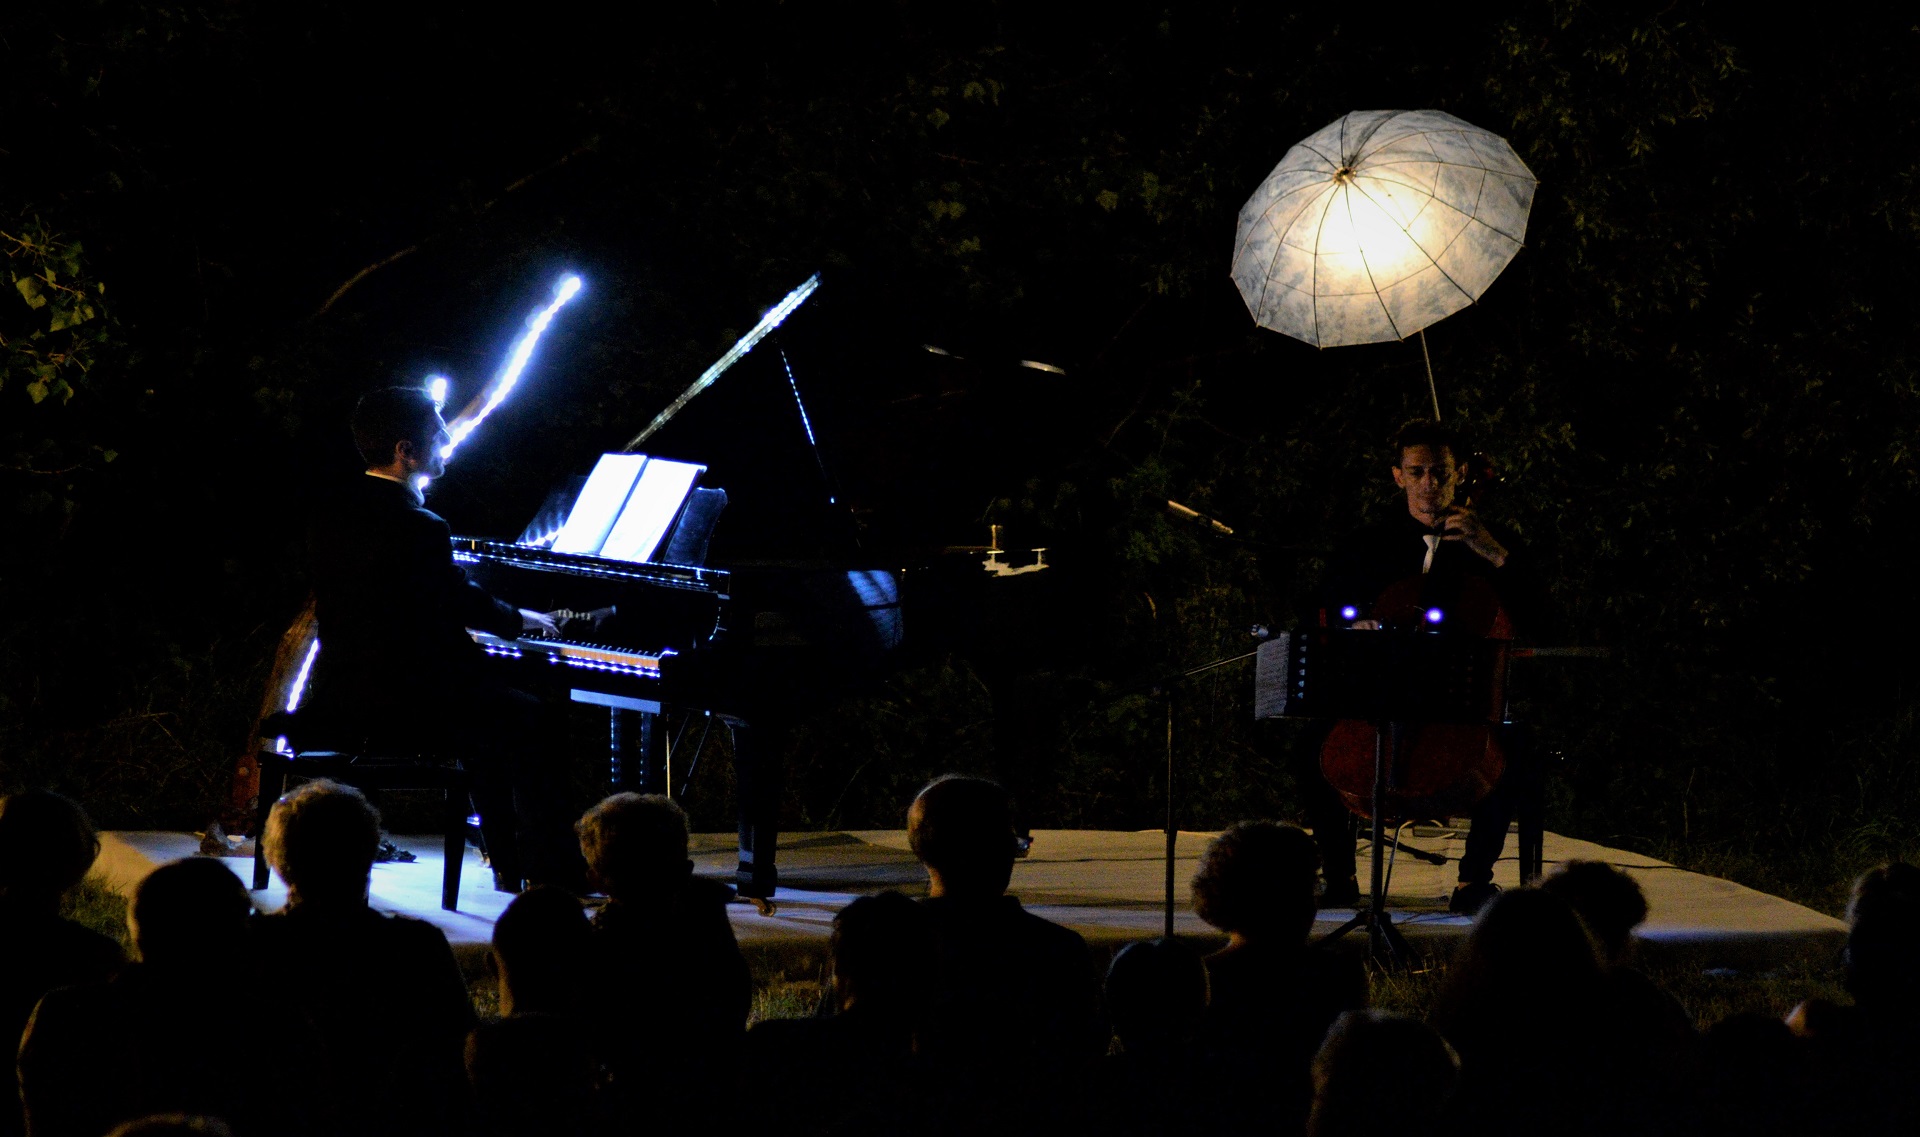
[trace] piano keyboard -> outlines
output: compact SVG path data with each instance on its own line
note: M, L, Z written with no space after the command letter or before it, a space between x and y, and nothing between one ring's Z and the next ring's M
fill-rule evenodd
M515 659L531 659L537 662L543 655L549 664L657 680L660 676L661 658L677 654L670 647L653 652L628 650L587 642L524 636L516 640L508 640L480 631L470 631L470 635L490 655Z

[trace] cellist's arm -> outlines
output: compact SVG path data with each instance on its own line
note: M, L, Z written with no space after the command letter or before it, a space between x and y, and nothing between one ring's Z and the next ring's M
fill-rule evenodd
M1450 513L1444 520L1445 532L1441 540L1463 542L1471 550L1497 568L1504 567L1510 555L1509 550L1497 539L1471 510L1460 509Z

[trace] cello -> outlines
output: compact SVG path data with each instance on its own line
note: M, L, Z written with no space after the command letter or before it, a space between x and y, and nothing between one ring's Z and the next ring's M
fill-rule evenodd
M1425 692L1434 698L1396 701L1444 708L1438 718L1424 721L1413 715L1390 720L1338 719L1321 745L1321 773L1351 812L1372 819L1377 787L1383 818L1446 817L1465 813L1487 796L1506 769L1507 759L1497 728L1506 715L1506 655L1513 636L1513 622L1485 576L1439 577L1421 573L1391 584L1367 611L1382 630L1349 633L1403 637L1445 637L1465 648L1482 680L1455 691ZM1387 653L1405 664L1380 682L1403 687L1460 682L1435 672L1421 673L1419 664L1441 665L1458 654L1436 644L1423 645L1408 639L1412 651ZM1499 479L1490 455L1475 453L1465 465L1459 504L1471 509ZM1375 787L1376 747L1383 729L1389 731L1383 785Z

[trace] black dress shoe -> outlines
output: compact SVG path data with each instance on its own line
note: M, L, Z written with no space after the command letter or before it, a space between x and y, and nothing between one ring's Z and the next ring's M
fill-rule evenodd
M417 859L413 853L397 846L390 840L383 838L377 847L374 858L374 863L414 863Z
M1502 891L1499 886L1490 882L1477 882L1473 883L1463 883L1456 887L1449 900L1449 912L1456 914L1474 916Z
M1350 877L1342 881L1329 881L1325 888L1316 898L1316 907L1320 909L1341 908L1354 908L1359 905L1362 895L1356 878Z

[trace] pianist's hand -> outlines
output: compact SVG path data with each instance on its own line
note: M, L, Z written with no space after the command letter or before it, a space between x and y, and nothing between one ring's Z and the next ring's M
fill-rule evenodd
M522 632L558 635L558 628L554 619L548 614L523 608L518 610L522 620Z

